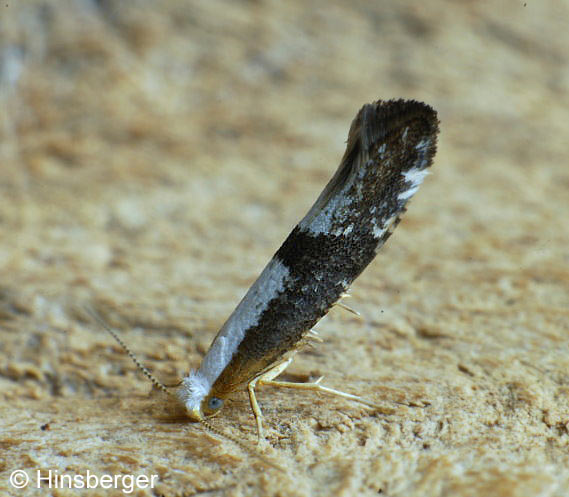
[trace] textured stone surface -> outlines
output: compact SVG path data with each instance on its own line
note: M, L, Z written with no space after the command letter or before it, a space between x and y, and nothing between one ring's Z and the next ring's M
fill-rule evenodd
M27 493L9 487L8 475L14 470L160 475L158 488L138 495L325 495L560 497L569 495L569 244L568 59L569 2L390 2L296 1L203 2L11 1L0 12L0 487L16 497ZM264 453L287 471L268 469L234 444L187 423L164 394L151 394L148 382L103 330L84 316L82 306L93 305L162 381L173 383L199 362L216 332L295 223L299 221L338 166L351 119L364 102L397 97L421 99L438 109L441 124L439 148L433 168L393 237L353 287L350 305L361 312L362 319L335 309L318 328L325 342L299 355L284 378L300 381L325 374L325 383L395 408L391 415L374 412L344 400L300 392L262 389L259 394L268 440ZM255 427L245 394L239 394L212 423L221 430L254 446Z

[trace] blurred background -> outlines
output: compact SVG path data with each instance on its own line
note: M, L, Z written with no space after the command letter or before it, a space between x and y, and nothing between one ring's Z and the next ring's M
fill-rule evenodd
M122 330L133 348L162 375L178 376L197 365L221 324L296 222L303 216L339 164L351 120L364 102L405 97L424 101L438 110L441 123L439 149L432 172L381 256L354 286L352 305L364 314L364 325L334 314L319 354L299 356L297 372L319 372L341 380L345 374L359 376L365 386L391 383L406 398L442 404L419 420L423 440L402 428L392 443L410 450L389 464L377 446L355 457L347 456L360 445L356 436L320 446L315 426L345 426L321 405L315 415L309 398L294 396L302 420L314 415L314 438L271 442L285 452L308 444L302 464L311 465L337 450L342 464L291 485L298 495L332 495L334 482L353 482L346 487L392 495L441 495L436 488L452 488L452 495L527 495L527 488L507 474L526 474L535 495L562 496L567 488L569 297L568 169L569 1L534 1L285 1L5 0L0 7L0 387L5 419L11 419L12 435L28 426L21 413L49 413L67 399L116 398L147 389L145 382L77 308L91 304L114 326ZM247 494L246 488L264 488L258 474L244 468L234 494ZM453 461L452 471L425 454L425 442ZM491 447L494 452L458 468L469 455L469 447ZM453 377L472 377L476 387L460 397ZM534 448L550 444L549 452L517 452L531 430ZM239 420L223 427L253 426L244 401ZM451 417L462 421L444 436L435 425ZM479 434L499 424L494 445ZM132 441L145 464L152 465L140 440ZM96 431L104 413L82 422ZM265 405L273 422L285 413ZM164 457L172 457L172 448L163 440ZM186 481L195 491L200 474ZM491 472L496 459L506 466ZM279 409L296 407L283 399ZM90 457L110 451L100 446ZM227 457L219 464L239 466ZM418 462L411 471L405 457Z
M432 221L425 229L445 240L444 253L457 254L466 236L495 233L511 250L520 238L542 252L559 240L559 226L552 226L569 183L566 165L569 70L567 62L567 2L371 2L219 1L203 2L59 0L53 1L6 1L0 13L0 158L1 218L0 273L5 286L22 290L23 281L60 293L63 281L80 287L82 274L93 284L96 268L104 269L107 285L110 269L145 260L144 252L163 245L183 244L185 263L210 267L222 254L213 254L209 245L222 238L226 258L237 252L246 265L249 245L275 247L308 207L339 161L351 119L364 102L398 97L421 99L438 109L442 123L433 200L421 206ZM528 231L520 217L533 222L548 233ZM191 273L195 285L205 275Z

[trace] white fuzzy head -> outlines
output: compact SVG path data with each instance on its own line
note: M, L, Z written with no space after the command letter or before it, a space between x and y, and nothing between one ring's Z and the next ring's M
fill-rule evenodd
M207 378L198 371L193 371L192 369L187 377L183 378L182 382L182 386L178 392L178 396L184 405L190 417L195 417L197 413L200 413L199 419L201 419L201 405L203 400L209 392L211 386Z

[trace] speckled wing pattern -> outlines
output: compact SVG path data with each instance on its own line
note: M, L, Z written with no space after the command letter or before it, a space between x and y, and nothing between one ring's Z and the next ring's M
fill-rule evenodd
M350 128L346 151L337 171L308 213L294 229L218 335L212 346L230 336L235 337L235 329L239 328L239 336L231 345L232 352L227 362L211 359L220 365L211 378L212 394L222 397L249 381L298 345L305 335L342 295L373 259L398 223L407 203L416 191L424 178L436 152L438 126L437 113L425 103L409 100L389 100L365 105L358 113Z

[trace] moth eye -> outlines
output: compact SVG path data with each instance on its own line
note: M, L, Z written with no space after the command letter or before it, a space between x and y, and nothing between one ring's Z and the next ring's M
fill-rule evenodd
M219 398L215 397L211 397L208 402L208 408L211 410L216 410L220 409L223 405L223 400Z

